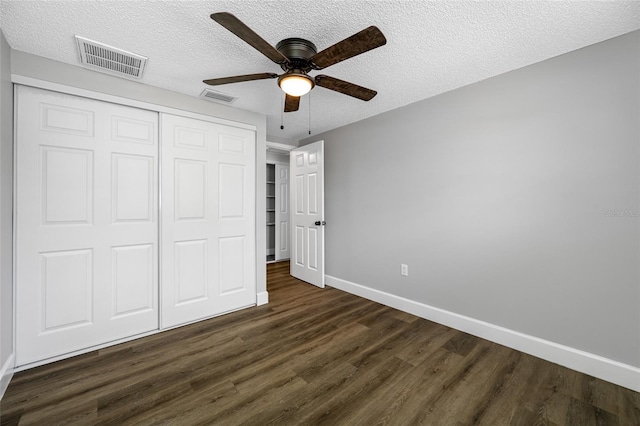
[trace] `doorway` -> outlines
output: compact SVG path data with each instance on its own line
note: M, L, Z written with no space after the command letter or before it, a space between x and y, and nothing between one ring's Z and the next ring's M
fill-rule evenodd
M271 263L275 262L275 255L276 247L275 243L276 229L276 222L275 218L276 206L275 164L267 164L266 167L266 228L266 236L266 259L267 263Z
M289 210L290 206L289 193L289 160L288 151L268 149L267 153L266 176L266 262L270 263L288 260L290 256L290 233Z

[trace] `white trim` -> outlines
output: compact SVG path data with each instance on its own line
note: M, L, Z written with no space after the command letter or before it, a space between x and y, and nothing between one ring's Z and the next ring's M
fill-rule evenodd
M269 150L283 151L288 152L298 147L295 146L281 143L279 143L266 141L266 149Z
M157 224L156 228L157 236L157 266L156 270L157 276L157 314L158 320L157 322L159 330L163 330L163 289L164 283L162 271L162 262L164 249L161 243L164 237L162 229L163 197L163 182L162 177L164 172L163 163L163 114L157 112L157 132L158 136L157 141L158 146L157 153L157 171L156 175L157 183L157 194L158 200L156 213L157 215Z
M253 125L184 110L131 99L92 91L24 76L15 74L12 74L12 83L18 84L88 98L107 102L115 104L124 105L156 112L166 113L229 126L234 127L257 131L257 127Z
M12 210L11 214L12 218L12 270L11 274L12 296L12 348L11 353L2 367L0 379L0 399L2 398L12 379L15 371L15 357L17 345L17 314L16 310L17 302L17 289L16 271L17 269L16 257L17 248L16 246L17 238L17 164L18 160L17 155L17 122L18 118L15 112L18 108L17 86L13 84L12 93L13 98L12 107L13 120L12 123L12 153L13 157L12 162Z
M258 133L256 130L255 135L255 216L254 230L255 234L255 272L254 276L255 280L256 306L268 303L265 260L266 260L266 245L267 217L266 208L267 204L266 199L266 188L267 184L266 173L266 164L261 162L266 161L266 149L259 148ZM258 288L264 282L264 292L258 292ZM262 302L261 294L266 294L266 300Z
M278 165L289 166L289 161L283 161L271 159L267 159L266 162L267 165ZM289 155L287 154L281 154L284 155ZM274 154L276 154L275 152Z
M14 371L13 370L14 359L14 355L12 352L0 369L0 401L5 393L13 376Z
M468 333L569 368L636 391L640 393L640 368L616 361L597 355L506 328L418 302L331 276L325 275L325 281L327 285L347 292L397 309Z
M268 293L266 290L265 292L261 292L257 294L257 301L256 306L259 306L270 303L269 302L269 298Z

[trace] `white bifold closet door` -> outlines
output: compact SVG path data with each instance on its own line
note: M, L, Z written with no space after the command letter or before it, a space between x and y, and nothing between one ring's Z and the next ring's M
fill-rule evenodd
M17 366L22 365L153 330L158 328L158 113L22 86L17 89L17 127L16 264Z
M162 150L162 251L161 255L162 295L162 328L178 325L256 304L255 248L255 131L165 114L161 114Z

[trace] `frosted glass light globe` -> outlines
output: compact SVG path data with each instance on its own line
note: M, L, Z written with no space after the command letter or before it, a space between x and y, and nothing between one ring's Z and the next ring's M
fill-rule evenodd
M299 97L304 95L308 93L313 87L313 82L308 76L292 74L283 76L279 81L279 85L284 92L291 96Z

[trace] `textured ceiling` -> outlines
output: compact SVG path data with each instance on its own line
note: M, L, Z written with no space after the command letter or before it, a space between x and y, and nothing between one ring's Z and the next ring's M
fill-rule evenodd
M325 69L322 73L377 90L378 94L371 102L365 102L318 87L311 92L311 132L318 133L350 123L475 82L632 31L640 28L640 1L518 1L511 2L371 0L333 1L254 1L242 0L220 1L152 1L148 0L110 1L29 1L1 0L0 25L10 45L14 49L72 64L79 64L74 34L149 57L142 83L196 96L206 87L202 79L263 72L280 72L280 68L208 17L212 12L229 11L273 45L286 37L301 37L311 40L321 50L370 25L377 25L389 40L385 46ZM283 114L285 130L280 130L283 96L274 79L218 86L214 89L240 98L232 106L266 114L268 138L277 141L284 139L295 141L308 136L309 116L309 96L302 97L299 112Z

